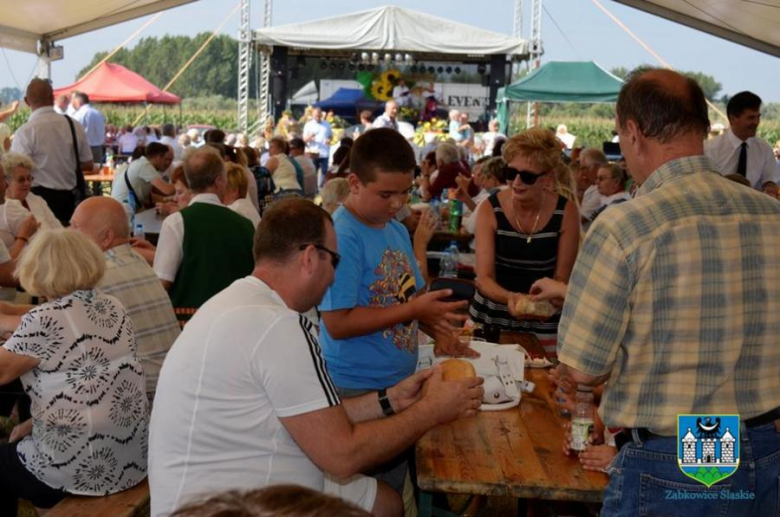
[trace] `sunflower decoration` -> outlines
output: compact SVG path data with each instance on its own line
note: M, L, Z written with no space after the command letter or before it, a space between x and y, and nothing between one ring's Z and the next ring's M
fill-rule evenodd
M381 79L380 80L374 81L371 86L371 96L375 99L379 101L387 101L392 99L392 93L393 85L390 83Z
M394 69L389 69L382 73L380 77L380 81L388 83L394 86L399 82L401 78L401 74L398 70Z

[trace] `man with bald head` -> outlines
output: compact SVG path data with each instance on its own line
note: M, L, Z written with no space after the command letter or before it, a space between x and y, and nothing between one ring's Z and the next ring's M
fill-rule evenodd
M187 207L170 215L163 221L153 267L162 284L169 292L177 317L182 324L186 323L203 303L238 279L251 273L254 262L252 248L255 227L248 219L225 206L221 200L225 193L227 179L223 160L212 148L195 151L184 163L184 172L191 191L194 195Z
M110 197L90 197L78 205L71 219L71 228L87 235L101 248L106 258L106 271L98 289L119 299L125 307L133 324L137 345L137 354L145 373L147 394L151 402L153 398L160 370L168 351L181 332L169 297L153 270L141 256L134 252L130 245L128 219L122 204Z
M577 383L595 386L607 382L599 409L606 427L624 429L616 438L619 451L610 468L610 483L604 495L603 515L776 515L780 474L780 332L780 281L780 241L777 237L780 202L722 177L704 155L703 141L710 127L704 93L695 81L670 70L646 69L630 76L624 84L616 105L616 123L622 153L639 188L636 199L610 207L610 217L597 217L586 237L572 274L559 327L558 359ZM728 431L735 437L739 431L740 465L727 482L708 487L690 478L679 467L678 416L689 414L715 419L727 415L739 415L741 423Z
M44 198L56 217L65 225L69 221L76 204L77 169L88 173L93 167L93 157L84 129L79 123L55 112L53 91L50 82L36 78L31 81L26 92L25 101L32 111L28 121L17 130L12 145L11 151L29 156L34 161L32 192Z

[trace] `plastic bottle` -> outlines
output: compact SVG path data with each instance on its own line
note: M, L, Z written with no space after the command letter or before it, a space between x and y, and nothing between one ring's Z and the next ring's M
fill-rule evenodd
M594 424L593 412L594 408L594 400L592 388L582 385L578 385L577 389L575 407L572 417L571 426L572 441L571 442L571 450L579 452L585 450L588 444L591 433L593 432Z
M459 254L456 241L452 241L448 249L445 250L440 261L440 267L439 276L449 278L457 278L457 267L459 256Z
M142 223L138 223L135 225L134 238L145 240L145 236L144 227Z

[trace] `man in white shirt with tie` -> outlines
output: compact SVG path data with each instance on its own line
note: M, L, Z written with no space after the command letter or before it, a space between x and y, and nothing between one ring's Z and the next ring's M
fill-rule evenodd
M745 177L755 189L770 193L777 193L778 172L771 146L766 142L755 135L760 122L760 109L762 101L758 96L747 90L733 96L727 104L727 114L731 128L720 136L705 142L705 154L710 160L714 168L723 175L738 174Z

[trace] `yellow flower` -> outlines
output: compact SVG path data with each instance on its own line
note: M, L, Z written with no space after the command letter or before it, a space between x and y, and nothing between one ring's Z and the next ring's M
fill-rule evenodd
M380 77L380 81L392 84L393 85L397 83L401 79L401 75L399 71L395 69L391 69L382 73Z
M379 101L387 101L391 99L392 90L393 86L388 82L383 81L374 81L371 86L371 94L373 98Z

